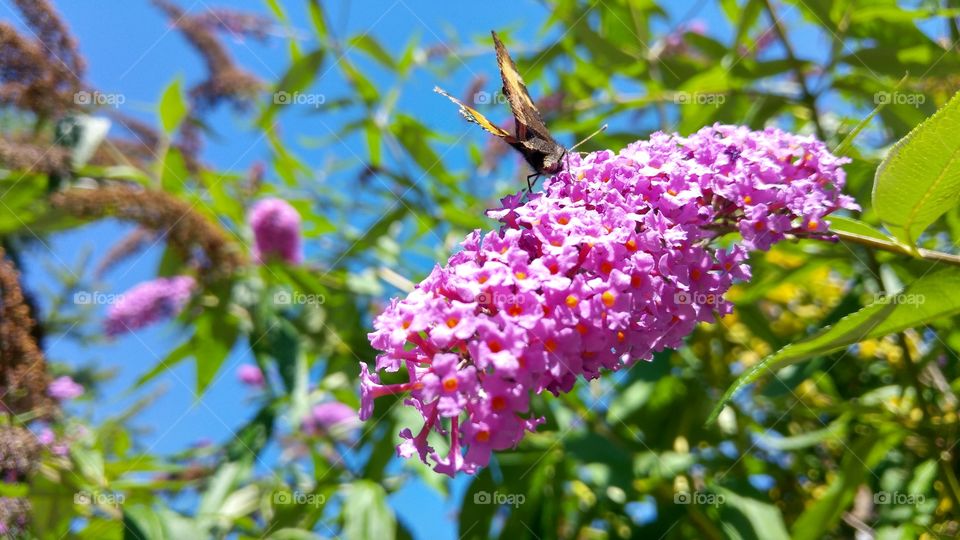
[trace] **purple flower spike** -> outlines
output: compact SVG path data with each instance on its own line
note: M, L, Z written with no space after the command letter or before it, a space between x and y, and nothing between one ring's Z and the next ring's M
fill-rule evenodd
M415 455L441 473L474 472L489 462L492 452L513 447L543 420L529 415L529 397L543 391L568 392L579 378L594 379L605 370L618 370L666 348L678 348L699 322L712 322L733 310L724 295L735 281L749 279L748 251L766 248L790 235L826 235L829 214L839 209L859 209L852 199L842 194L845 160L831 155L822 142L773 129L757 132L744 127L716 125L688 137L658 133L619 152L605 151L565 157L566 169L545 182L542 192L523 204L516 196L504 199L502 207L487 214L501 222L499 231L471 233L445 267L438 267L403 300L394 301L375 320L370 342L379 352L376 369L394 373L405 366L410 381L398 384L381 384L379 374L361 363L361 418L369 419L377 396L411 392L406 402L424 416L423 428L402 430L398 454L405 458ZM427 444L429 434L448 439L450 452L442 456ZM712 239L739 231L740 241L725 249L712 246Z

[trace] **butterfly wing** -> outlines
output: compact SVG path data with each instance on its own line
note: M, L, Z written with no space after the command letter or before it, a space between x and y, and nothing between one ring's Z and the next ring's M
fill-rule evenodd
M513 144L516 140L513 135L494 124L478 111L468 106L459 100L438 87L434 87L434 91L445 96L457 105L462 116L470 122L474 123L495 136L505 139L509 143Z
M503 83L503 91L508 100L511 110L517 121L517 135L520 140L524 140L533 136L550 141L553 140L518 71L515 64L495 31L491 31L495 45L497 59Z

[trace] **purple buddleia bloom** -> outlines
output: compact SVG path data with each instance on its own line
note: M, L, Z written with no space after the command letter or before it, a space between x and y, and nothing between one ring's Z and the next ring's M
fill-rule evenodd
M357 412L354 408L336 401L331 401L314 405L305 419L302 426L305 432L309 434L327 434L338 438L343 435L358 424L359 420Z
M578 379L595 379L603 372L650 360L655 352L680 346L698 323L715 321L733 310L724 295L734 282L750 278L749 250L765 249L789 236L829 236L827 216L838 209L859 209L850 197L842 195L845 159L832 156L821 141L776 130L752 131L744 127L716 125L686 137L657 133L616 153L608 150L564 158L565 170L546 180L542 192L528 198L508 197L488 215L501 222L500 230L471 233L445 267L437 266L405 299L393 301L375 320L369 342L379 351L374 372L361 363L361 419L371 418L375 397L410 393L404 404L414 407L424 420L422 428L403 428L398 452L403 458L416 456L442 473L473 472L487 464L492 452L513 447L544 419L530 415L529 397L545 390L555 393L570 391ZM377 371L396 372L405 367L410 381L383 385ZM427 444L429 434L449 440L449 452L442 456ZM710 241L738 231L741 238L723 250Z
M157 321L174 317L181 311L189 299L196 283L191 276L177 276L168 278L161 278L141 283L122 294L117 302L110 306L105 323L106 335L114 336L144 327Z
M258 262L265 262L271 258L276 258L290 264L299 264L302 260L301 235L301 218L296 209L284 200L276 198L268 198L257 203L249 212L248 220L254 235L254 256Z

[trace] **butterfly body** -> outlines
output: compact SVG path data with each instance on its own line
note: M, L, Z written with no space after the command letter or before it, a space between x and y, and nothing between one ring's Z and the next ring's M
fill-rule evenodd
M561 162L567 151L552 137L542 119L511 57L495 32L492 32L499 67L503 84L502 91L507 100L515 120L515 131L511 133L495 125L480 113L437 87L435 91L445 96L458 105L462 116L503 140L523 155L528 164L539 174L553 174L560 170Z

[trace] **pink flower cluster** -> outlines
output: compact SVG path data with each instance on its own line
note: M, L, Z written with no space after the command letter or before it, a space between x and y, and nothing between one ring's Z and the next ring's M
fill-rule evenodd
M404 300L395 299L375 321L370 343L380 351L373 374L361 363L361 419L369 419L377 396L410 393L405 403L416 408L425 420L420 430L403 429L398 452L403 458L416 454L440 473L473 472L487 464L493 451L510 448L544 420L529 413L529 396L546 390L555 393L570 391L579 376L589 379L651 357L655 351L678 347L698 322L709 322L733 309L723 296L734 281L750 279L750 269L744 262L750 249L765 249L788 234L826 233L825 216L840 208L857 209L852 199L840 193L844 183L843 160L831 155L821 142L771 129L759 132L733 126L713 126L688 137L658 133L619 152L605 151L566 158L566 169L546 181L542 192L523 204L520 196L507 197L502 208L488 212L504 224L498 232L472 232L446 266L438 267ZM739 230L740 240L724 249L711 246L712 239ZM443 457L430 446L430 437L447 438L450 451ZM409 377L405 382L383 383L378 372L401 372Z
M189 299L196 284L194 278L187 276L176 276L168 278L160 278L139 284L122 294L119 300L109 308L105 322L105 330L108 336L114 336L144 327L157 321L177 315Z
M301 222L300 216L296 209L284 200L276 198L268 198L259 202L250 210L248 219L254 235L254 257L259 262L266 262L269 258L274 257L290 264L298 264L302 261L301 234L300 230Z
M53 380L49 385L47 391L50 396L60 401L74 400L84 394L84 387L76 382L69 376L60 376Z

